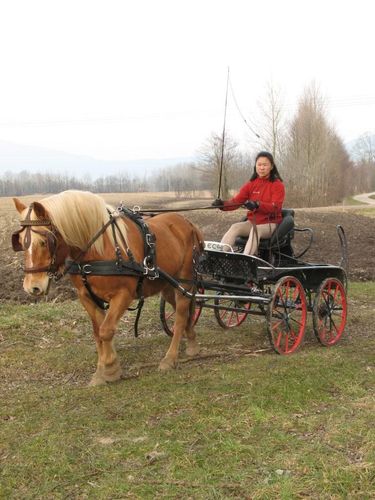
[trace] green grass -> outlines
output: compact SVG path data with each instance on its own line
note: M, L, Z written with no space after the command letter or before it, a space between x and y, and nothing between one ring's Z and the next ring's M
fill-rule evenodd
M182 363L177 370L166 374L157 373L156 365L166 350L170 339L159 331L157 301L149 301L140 328L143 336L136 340L128 332L133 319L122 322L116 342L126 379L108 386L92 388L85 387L95 367L96 355L87 317L77 303L1 306L0 372L2 384L2 401L0 412L0 498L195 498L199 499L242 498L374 498L375 433L373 423L374 409L374 306L375 283L351 283L349 318L345 336L337 346L328 349L319 346L313 338L310 325L305 345L293 356L281 357L269 351L254 354L254 350L267 348L264 321L251 319L235 330L223 331L217 327L211 311L205 310L196 328L204 354L216 353L217 357Z

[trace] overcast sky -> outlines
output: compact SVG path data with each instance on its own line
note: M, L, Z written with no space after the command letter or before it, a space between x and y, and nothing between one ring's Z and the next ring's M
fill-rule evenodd
M222 128L227 68L229 67L236 99L245 118L252 124L258 113L257 102L264 97L266 84L271 81L282 89L286 113L292 113L305 86L315 80L326 100L330 118L343 141L350 141L366 131L375 132L374 3L370 0L257 0L59 0L8 0L0 3L0 141L36 146L103 159L127 160L145 158L193 157L212 132L221 133ZM241 144L253 139L230 97L228 107L228 130Z

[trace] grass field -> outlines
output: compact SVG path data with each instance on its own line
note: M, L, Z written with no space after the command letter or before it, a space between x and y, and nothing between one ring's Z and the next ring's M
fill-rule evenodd
M79 499L162 498L222 499L229 498L271 499L275 498L364 499L375 498L374 363L375 283L352 284L349 291L350 305L346 334L339 345L329 349L319 346L309 326L306 342L296 355L281 357L268 350L264 319L249 319L236 330L223 331L216 324L212 312L205 310L196 327L203 352L200 359L187 362L183 355L178 370L165 374L157 372L157 364L170 342L159 326L157 300L149 301L141 319L141 338L135 339L130 333L134 316L124 317L115 343L124 367L124 379L112 385L90 388L86 386L95 368L96 356L88 319L77 302L0 306L0 373L1 377L0 440L0 498L75 498Z

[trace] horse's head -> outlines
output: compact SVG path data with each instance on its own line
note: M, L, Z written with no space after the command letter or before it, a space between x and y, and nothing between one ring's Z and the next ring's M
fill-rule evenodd
M69 251L68 247L57 230L51 222L49 215L41 203L37 202L32 203L29 207L25 206L19 199L13 198L14 204L21 217L20 223L22 227L12 234L12 245L14 251L24 251L24 269L25 275L23 285L25 291L30 294L37 296L48 293L50 278L62 268Z

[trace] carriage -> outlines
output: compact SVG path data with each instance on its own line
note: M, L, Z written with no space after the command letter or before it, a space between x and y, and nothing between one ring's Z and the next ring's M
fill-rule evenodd
M195 297L194 323L198 321L203 308L213 309L217 322L222 328L227 329L241 325L247 318L257 315L266 317L268 337L273 348L278 354L291 354L302 344L306 328L308 311L312 313L313 329L317 338L322 345L329 346L336 344L342 336L345 327L347 312L346 290L347 286L347 247L345 234L342 226L336 226L341 246L341 262L338 266L322 263L308 263L301 260L313 243L313 231L309 228L299 228L294 226L294 210L282 209L283 219L270 239L260 240L258 256L251 256L242 254L247 239L238 237L233 248L213 241L206 241L204 251L197 261L195 268L198 292ZM160 317L163 328L168 335L173 335L173 322L174 312L162 297L160 304ZM304 248L297 255L294 251L292 241L296 234L303 234L305 241Z
M244 241L238 240L234 249L225 247L216 242L206 242L203 249L203 237L199 229L187 219L176 213L164 213L144 219L138 210L131 210L123 205L112 211L100 196L88 192L66 191L26 206L19 199L13 199L20 216L20 228L12 234L12 246L15 251L24 250L24 289L33 296L47 295L51 279L59 280L68 273L77 290L79 299L91 318L98 356L97 368L90 383L96 385L117 380L121 377L122 368L113 344L113 339L119 320L134 300L138 299L137 324L144 299L161 292L161 319L167 333L171 335L171 343L159 366L160 370L168 370L176 366L182 335L187 337L186 355L195 356L199 351L194 326L203 308L212 308L220 325L225 328L236 326L252 315L265 316L271 345L280 354L290 354L300 346L305 332L308 312L312 312L315 333L322 344L328 346L335 344L341 338L345 325L347 312L346 291L346 237L341 225L337 227L342 253L341 265L305 263L301 259L312 243L312 229L299 229L294 226L294 211L283 210L283 219L269 240L260 241L258 256L242 255ZM298 232L309 236L307 247L296 255L291 241ZM167 310L166 301L174 308L171 316ZM173 327L169 324L173 316Z

